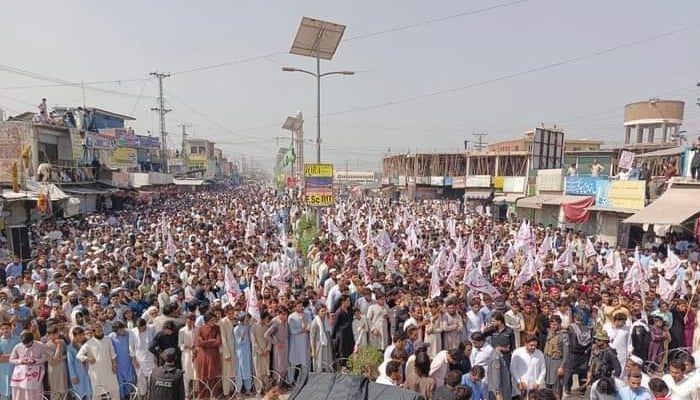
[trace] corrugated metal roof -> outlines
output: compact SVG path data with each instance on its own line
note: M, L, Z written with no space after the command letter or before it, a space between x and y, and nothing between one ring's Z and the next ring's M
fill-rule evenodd
M684 147L675 147L667 149L659 150L647 153L640 154L635 156L637 158L644 158L663 157L667 157L681 154L684 150Z

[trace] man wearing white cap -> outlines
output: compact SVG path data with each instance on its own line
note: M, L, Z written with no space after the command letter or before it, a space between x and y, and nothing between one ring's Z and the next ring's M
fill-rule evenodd
M641 375L640 385L644 388L649 389L650 376L646 374L643 370L643 365L644 361L639 357L634 355L630 355L627 362L625 366L625 372L628 378L637 374Z

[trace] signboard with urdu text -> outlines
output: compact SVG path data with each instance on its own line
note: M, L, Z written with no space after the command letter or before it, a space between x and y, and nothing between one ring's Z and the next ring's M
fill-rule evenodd
M631 169L634 162L635 156L635 154L629 151L622 151L620 157L618 164L618 168L623 168L627 170Z
M524 193L526 181L526 177L516 176L508 176L504 178L503 185L502 189L503 193Z
M112 164L125 165L136 165L137 161L137 150L134 148L121 147L117 147L112 151L111 160Z
M617 208L622 208L640 210L644 208L645 204L645 181L612 181L607 191L608 203Z
M537 171L536 182L536 186L538 191L562 191L563 171L559 168L555 169L541 170Z
M477 187L488 188L491 186L491 175L473 175L471 176L467 176L465 182L465 187L473 188Z
M444 182L444 177L442 176L431 176L430 178L430 182L431 186L443 186Z
M452 178L452 187L456 189L459 188L464 188L466 183L466 177L462 176L456 176Z
M304 197L307 204L314 207L325 207L335 205L335 198L333 190L333 185L334 169L332 164L304 164L304 171L305 182L304 189Z
M567 176L566 179L565 189L565 193L569 195L581 195L588 196L597 194L597 183L600 179L595 177L575 176Z

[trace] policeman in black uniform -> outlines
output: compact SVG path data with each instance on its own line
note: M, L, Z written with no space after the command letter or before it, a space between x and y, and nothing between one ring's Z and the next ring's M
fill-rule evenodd
M185 394L183 374L182 370L176 368L175 364L177 357L177 351L173 348L167 348L162 354L165 364L154 369L151 375L148 395L150 400L185 400Z

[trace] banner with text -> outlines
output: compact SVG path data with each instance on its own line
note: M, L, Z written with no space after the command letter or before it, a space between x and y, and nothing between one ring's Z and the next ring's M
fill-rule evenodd
M333 189L333 185L334 169L332 164L304 164L304 171L305 185L304 194L305 200L308 205L316 207L324 207L331 206L335 203L335 199Z

